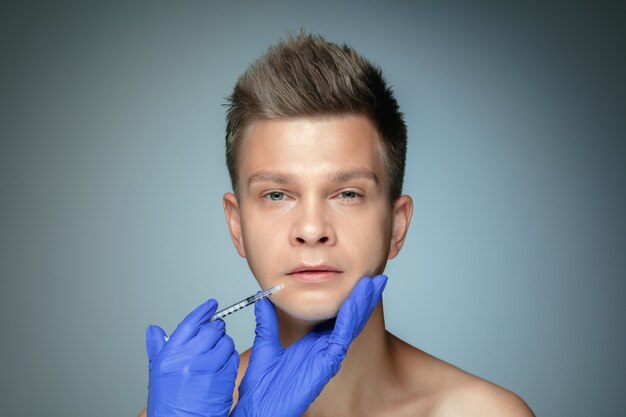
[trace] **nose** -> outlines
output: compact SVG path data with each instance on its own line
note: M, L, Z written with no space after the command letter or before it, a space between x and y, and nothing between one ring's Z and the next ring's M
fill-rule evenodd
M334 245L336 241L336 236L334 228L330 219L330 213L325 208L323 203L319 202L302 202L299 209L294 214L295 219L290 232L290 242L293 246L308 245L316 245L320 244L327 245Z

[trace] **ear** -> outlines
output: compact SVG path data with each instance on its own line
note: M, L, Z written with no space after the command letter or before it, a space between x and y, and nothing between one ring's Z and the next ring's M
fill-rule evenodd
M229 192L224 194L223 199L223 205L227 223L232 241L237 251L241 257L246 258L245 249L244 249L241 225L240 206L237 198L233 193Z
M392 259L397 256L403 246L413 212L413 202L410 196L404 195L398 198L395 202L392 211L392 229L388 259Z

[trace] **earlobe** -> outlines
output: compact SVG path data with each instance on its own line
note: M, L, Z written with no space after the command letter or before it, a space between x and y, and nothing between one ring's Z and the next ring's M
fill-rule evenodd
M226 218L227 224L232 241L236 249L240 256L246 258L245 249L243 244L243 240L241 224L240 207L237 197L232 193L229 192L224 194L223 201L223 205Z
M409 226L413 211L413 203L411 197L407 195L403 195L396 200L393 207L392 216L392 228L389 251L388 259L392 259L396 257L400 251L404 243Z

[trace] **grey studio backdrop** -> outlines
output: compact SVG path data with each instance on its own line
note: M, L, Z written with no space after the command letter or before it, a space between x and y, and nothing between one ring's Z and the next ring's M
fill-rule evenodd
M220 197L230 188L224 161L224 101L239 74L268 46L289 31L306 30L352 46L383 67L405 113L410 135L405 191L415 199L415 213L404 251L386 269L390 279L384 298L388 327L392 332L429 353L519 393L539 416L623 416L625 387L626 203L624 8L616 3L493 2L479 3L279 2L195 2L100 3L3 2L0 10L1 52L0 104L1 108L1 330L0 416L133 416L145 405L147 380L144 332L149 323L161 324L169 333L188 312L210 296L227 305L257 291L256 283L229 240ZM241 352L252 344L254 313L249 309L227 318L227 327Z

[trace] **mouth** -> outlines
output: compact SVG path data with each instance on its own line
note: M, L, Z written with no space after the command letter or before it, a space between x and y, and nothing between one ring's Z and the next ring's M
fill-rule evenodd
M327 265L323 265L301 265L291 271L286 275L296 280L306 282L327 282L336 279L342 271L334 267Z

